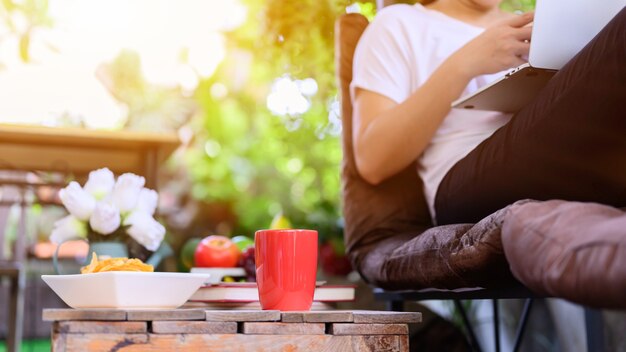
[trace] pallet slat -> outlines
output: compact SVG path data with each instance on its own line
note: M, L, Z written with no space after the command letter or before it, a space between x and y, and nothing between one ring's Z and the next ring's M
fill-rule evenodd
M126 320L126 311L110 309L44 309L42 315L42 320L47 321L82 320L114 321Z
M60 333L130 333L128 334L137 333L147 333L147 322L110 321L106 322L98 321L58 321L53 324L53 331Z
M205 311L198 309L174 309L170 310L129 310L127 313L127 320L132 321L150 321L157 320L161 321L166 320L173 321L196 320L205 320Z
M355 324L335 323L331 325L329 332L333 335L408 335L408 326L405 324Z
M276 311L246 310L224 311L209 310L205 312L207 321L240 322L252 322L275 321L281 321L281 315L280 311Z
M151 332L158 334L237 334L237 322L218 322L196 321L153 321Z
M417 323L421 322L422 318L421 313L417 312L399 312L377 311L353 311L354 323Z
M243 323L243 333L246 334L273 335L321 335L325 334L325 324L321 323L267 323L263 322L259 323L253 322L247 323Z

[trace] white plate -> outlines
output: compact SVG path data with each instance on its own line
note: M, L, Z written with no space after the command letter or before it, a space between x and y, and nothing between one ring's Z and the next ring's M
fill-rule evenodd
M236 277L245 277L246 273L244 269L240 267L192 267L190 271L192 273L203 273L208 274L211 276L206 280L206 284L215 284L221 282L225 276Z
M184 304L193 293L207 280L210 275L206 274L174 273L166 272L121 272L121 271L71 275L42 275L42 278L64 302L73 308L138 308L142 309L165 308L176 308Z

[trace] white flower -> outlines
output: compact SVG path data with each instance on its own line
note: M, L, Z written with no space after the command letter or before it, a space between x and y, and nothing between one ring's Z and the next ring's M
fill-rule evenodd
M81 188L78 182L72 181L68 186L60 190L59 193L60 198L65 207L70 213L80 220L87 220L91 215L95 207L96 202L93 196Z
M141 189L135 209L135 211L142 211L150 215L154 215L157 207L158 199L158 193L150 189L145 188Z
M151 216L143 211L135 211L128 216L124 222L124 225L130 225L127 231L128 234L140 244L144 246L147 250L153 251L157 250L164 237L166 231L164 227Z
M54 227L51 233L50 237L50 241L54 243L59 244L67 240L79 238L85 238L87 234L87 227L85 222L78 219L72 215L67 216L58 220L54 223Z
M121 220L120 215L120 211L113 205L106 202L98 202L91 217L89 220L90 225L93 230L101 234L106 235L110 234L120 227Z
M114 186L112 196L113 205L116 205L121 213L125 213L134 209L137 203L141 190L145 183L145 178L131 173L127 173L120 176Z
M84 190L89 193L95 197L95 199L100 200L107 196L113 189L115 182L114 174L107 168L104 168L96 170L90 172L88 179L84 186Z

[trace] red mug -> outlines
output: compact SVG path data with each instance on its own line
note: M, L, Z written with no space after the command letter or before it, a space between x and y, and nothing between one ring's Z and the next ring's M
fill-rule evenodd
M260 302L262 309L287 311L302 310L310 310L312 303L316 284L318 233L314 230L278 229L272 230L260 230L255 232L255 255L256 273Z

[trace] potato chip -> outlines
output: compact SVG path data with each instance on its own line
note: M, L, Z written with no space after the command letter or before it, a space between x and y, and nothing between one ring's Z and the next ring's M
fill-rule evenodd
M154 271L153 266L142 262L141 260L133 258L133 259L122 257L99 260L96 253L94 251L90 264L81 268L81 274L115 271L129 271L152 272Z

